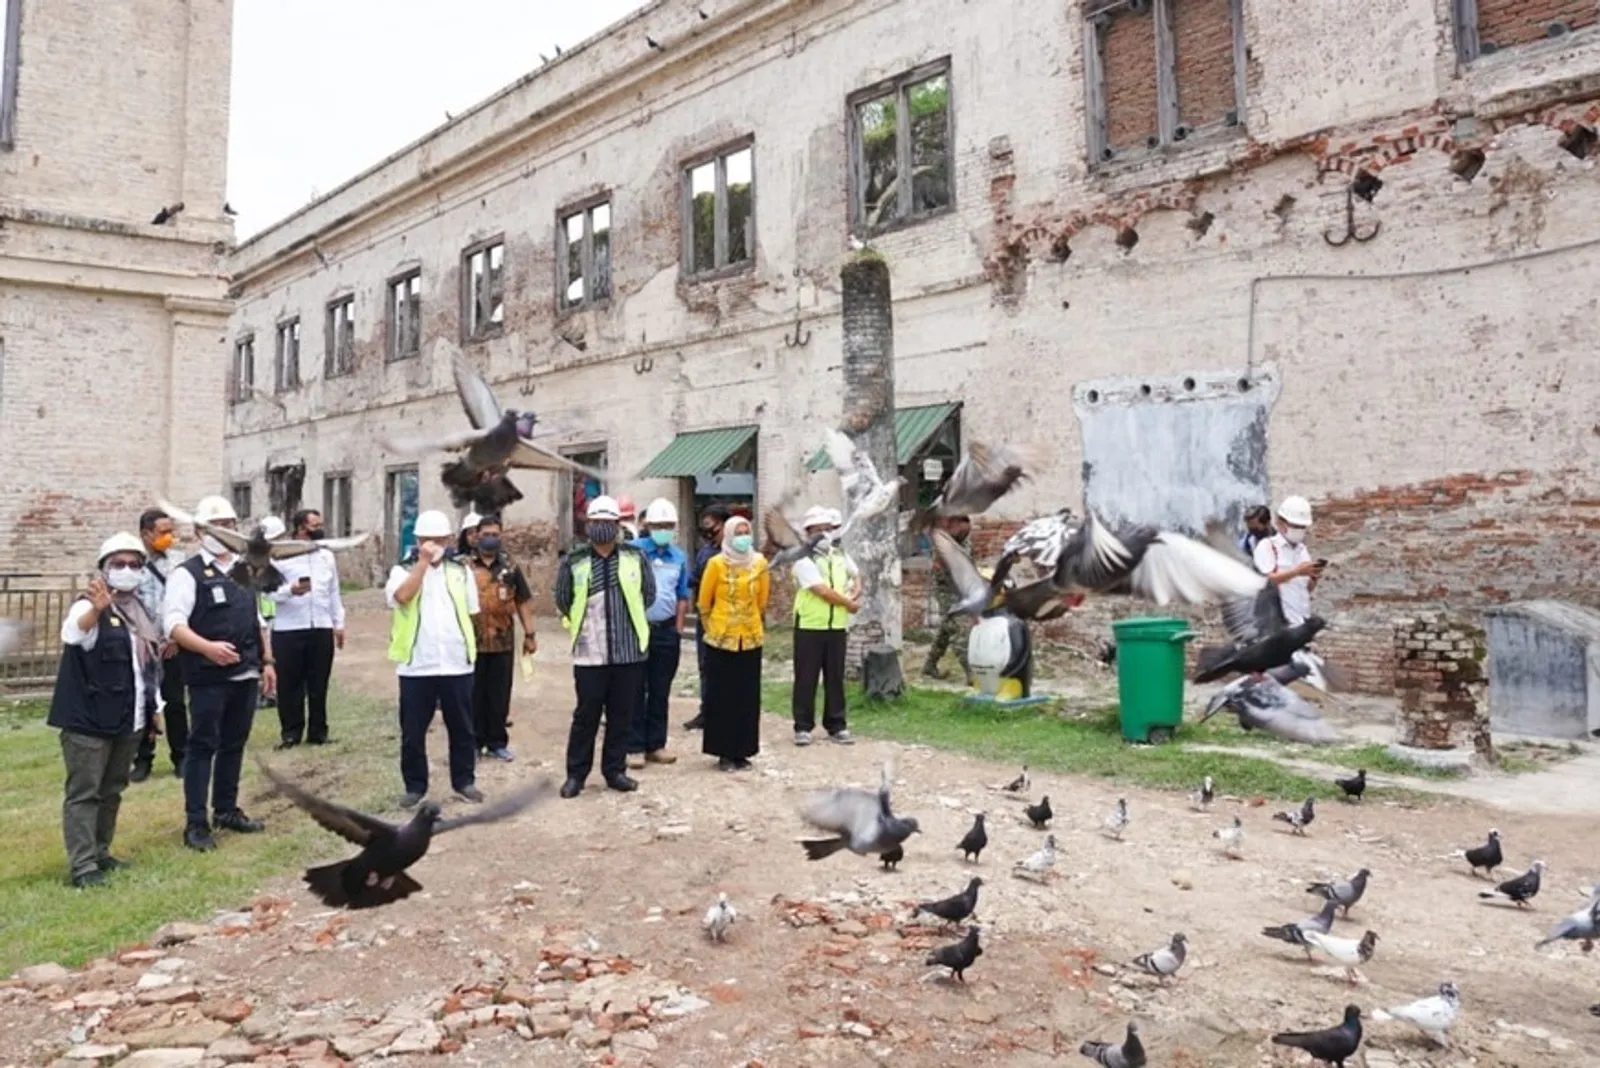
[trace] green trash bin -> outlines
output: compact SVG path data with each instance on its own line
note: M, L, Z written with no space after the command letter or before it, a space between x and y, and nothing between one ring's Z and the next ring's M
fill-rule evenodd
M1197 636L1185 620L1150 617L1124 619L1113 624L1118 675L1121 733L1126 740L1141 743L1160 743L1169 740L1182 721L1185 676L1184 645Z

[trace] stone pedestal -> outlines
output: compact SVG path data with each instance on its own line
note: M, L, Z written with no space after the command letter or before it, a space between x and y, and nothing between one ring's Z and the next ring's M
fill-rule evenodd
M1487 644L1483 630L1473 625L1438 613L1429 613L1395 623L1395 689L1400 702L1397 729L1399 745L1422 750L1464 749L1491 763L1496 759L1492 746L1488 711Z

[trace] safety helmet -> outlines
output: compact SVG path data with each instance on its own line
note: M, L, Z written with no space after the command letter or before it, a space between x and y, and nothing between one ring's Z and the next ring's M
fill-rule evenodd
M675 506L669 501L664 498L656 498L647 506L644 516L644 522L651 525L662 524L678 524L678 515Z
M810 530L814 528L825 528L834 525L830 514L832 510L826 507L818 505L810 508L805 512L801 522L801 530Z
M593 520L621 520L621 514L618 501L607 495L600 495L588 502L585 514L586 519Z
M269 540L274 540L283 536L286 532L286 525L282 519L272 514L262 519L260 526L261 533Z
M146 558L147 551L141 539L134 535L126 532L118 532L104 541L100 547L96 559L96 566L101 567L109 556L119 553L135 553L142 559Z
M469 511L461 521L460 530L463 532L476 528L482 523L482 516L475 511Z
M1303 496L1290 496L1285 498L1278 508L1277 514L1284 522L1293 526L1305 528L1312 524L1312 512L1308 501Z
M201 499L196 506L194 517L197 521L211 523L229 520L237 521L238 517L232 504L222 496L212 495Z
M416 538L448 538L453 533L449 519L443 512L435 510L428 510L420 513L417 517L413 530Z
M617 505L620 519L633 519L636 515L636 508L631 496L624 495L617 498Z

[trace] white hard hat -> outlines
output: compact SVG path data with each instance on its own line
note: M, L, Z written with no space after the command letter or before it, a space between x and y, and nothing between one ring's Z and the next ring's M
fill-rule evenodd
M675 506L669 501L664 498L656 498L649 503L643 516L645 524L678 524L678 515Z
M204 498L199 501L194 512L194 517L197 521L212 523L222 520L232 520L237 521L238 517L231 503L224 497L213 495Z
M1303 496L1289 496L1284 499L1277 510L1277 515L1285 522L1293 526L1305 528L1310 526L1312 522L1312 512L1309 503Z
M481 524L483 518L475 511L469 511L462 520L460 528L462 532L475 528Z
M801 526L802 530L807 530L818 527L828 527L834 525L830 514L831 510L823 506L812 506L805 513L802 519Z
M142 559L146 557L147 552L141 539L132 534L125 532L118 532L102 543L96 558L97 567L103 564L107 557L119 553L135 553Z
M585 515L586 519L595 520L620 520L621 516L619 505L615 499L606 495L596 497L588 503Z
M830 527L840 527L843 523L843 517L840 511L834 508L824 508L827 518L827 522Z
M265 538L272 540L282 537L286 532L286 526L283 520L276 516L270 515L261 520L260 529Z
M419 538L449 538L453 532L450 521L443 512L435 510L428 510L422 512L418 515L414 525L414 535Z

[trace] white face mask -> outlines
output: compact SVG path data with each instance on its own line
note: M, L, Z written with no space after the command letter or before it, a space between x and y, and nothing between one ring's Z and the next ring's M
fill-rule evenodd
M1283 532L1283 536L1288 543L1294 545L1299 545L1304 542L1308 531L1304 528L1299 528L1290 526L1286 526Z
M202 547L213 556L221 556L226 555L228 551L225 545L224 545L212 535L207 534L202 536L201 541Z
M144 572L143 568L137 569L122 568L106 571L105 576L107 585L120 592L130 592L137 589L143 580Z

